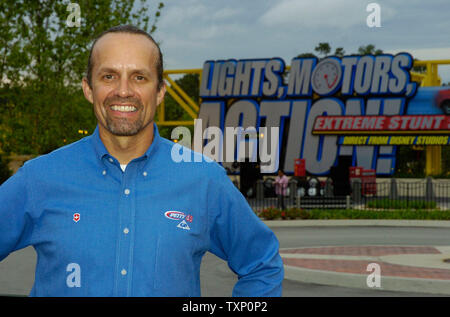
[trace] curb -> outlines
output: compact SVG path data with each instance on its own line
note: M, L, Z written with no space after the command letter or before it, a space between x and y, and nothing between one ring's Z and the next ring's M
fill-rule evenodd
M380 288L375 287L371 288L367 286L367 278L370 273L368 275L345 273L339 273L327 271L307 269L284 265L285 273L285 279L308 283L363 289L371 289L375 291L381 290L388 291L394 291L411 292L432 294L441 295L450 295L450 281L414 278L409 278L385 276L381 276Z
M359 219L353 220L262 220L269 228L286 227L308 227L325 226L329 227L338 226L376 226L411 227L433 227L450 228L450 221L446 220L381 220Z

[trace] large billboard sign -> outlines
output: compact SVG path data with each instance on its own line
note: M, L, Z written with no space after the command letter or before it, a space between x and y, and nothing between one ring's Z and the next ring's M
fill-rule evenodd
M224 136L219 142L228 143L227 133L238 131L257 131L258 140L266 139L265 145L275 150L276 154L271 164L261 163L263 173L273 173L280 167L290 174L294 171L294 159L305 158L307 172L316 175L328 174L331 167L335 165L340 155L352 155L353 165L375 170L379 176L393 174L395 167L396 145L411 144L449 144L449 116L440 108L431 112L415 113L408 107L418 91L417 83L411 80L410 72L413 65L413 59L407 52L394 55L385 54L381 55L345 56L341 58L333 56L319 60L315 58L293 58L288 70L282 58L205 61L202 72L200 94L202 101L199 114L204 145L212 140L207 136L209 127L219 129ZM250 149L246 153L246 160L259 161L257 150L251 148L258 145L249 137L241 137ZM238 141L233 144L233 153L240 152L235 147L242 143ZM223 162L224 152L214 158ZM233 154L234 160L243 160L238 155ZM221 148L230 150L227 144Z

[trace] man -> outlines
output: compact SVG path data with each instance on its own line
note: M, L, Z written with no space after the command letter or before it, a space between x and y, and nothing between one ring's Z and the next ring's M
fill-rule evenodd
M159 136L154 120L156 108L164 98L165 88L162 76L163 59L158 46L150 35L132 26L119 26L106 31L94 41L89 59L87 77L81 82L85 96L92 104L99 125L91 136L25 163L20 170L0 187L0 261L13 251L33 245L38 257L32 296L200 296L199 270L202 257L207 250L227 261L230 267L239 277L233 291L233 296L280 296L283 270L276 237L254 214L240 193L231 182L222 167L214 162L175 163L170 156L174 143Z

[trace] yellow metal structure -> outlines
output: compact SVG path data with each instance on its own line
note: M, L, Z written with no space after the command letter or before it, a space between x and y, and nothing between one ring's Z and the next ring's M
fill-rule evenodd
M165 120L165 105L164 100L160 105L157 111L157 115L158 121L156 122L158 126L179 126L194 125L194 119L196 119L199 111L199 107L185 91L169 76L176 75L197 74L201 76L202 69L181 69L179 70L168 70L164 71L163 76L165 80L167 93L174 99L183 110L187 112L192 119L192 121L175 121Z
M413 66L420 66L425 67L425 72L420 74L416 73L411 73L413 81L419 82L421 87L434 86L441 86L441 80L438 74L438 65L450 65L450 60L429 60L427 61L415 61ZM437 175L442 173L442 147L433 145L434 146L426 146L426 157L425 174L428 176L433 175Z
M199 74L199 83L200 85L202 69L180 69L178 70L166 70L163 75L166 82L167 93L172 96L181 108L188 113L192 120L188 121L171 121L165 120L165 108L164 101L159 107L157 113L158 120L156 123L160 126L182 126L193 125L199 111L199 107L170 76L176 75ZM450 59L446 60L433 60L415 61L414 66L426 67L424 73L411 72L411 79L416 82L420 83L420 87L435 86L441 86L441 80L438 74L438 65L450 65ZM442 173L442 164L441 157L442 155L441 146L426 146L426 160L425 175L436 175ZM290 66L286 66L288 71Z

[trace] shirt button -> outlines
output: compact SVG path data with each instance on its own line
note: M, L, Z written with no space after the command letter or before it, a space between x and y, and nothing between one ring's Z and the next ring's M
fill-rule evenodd
M124 268L123 270L122 268L121 275L123 275L123 276L127 274L127 272Z
M113 163L113 159L111 158L109 158L109 160L112 164Z
M143 173L143 176L147 176L147 172L145 170Z
M129 233L129 229L127 228L126 228L123 230L124 234L128 234Z
M103 170L102 173L104 175L106 175L106 170Z
M129 189L125 189L124 191L125 195L129 195L130 194L130 190Z

